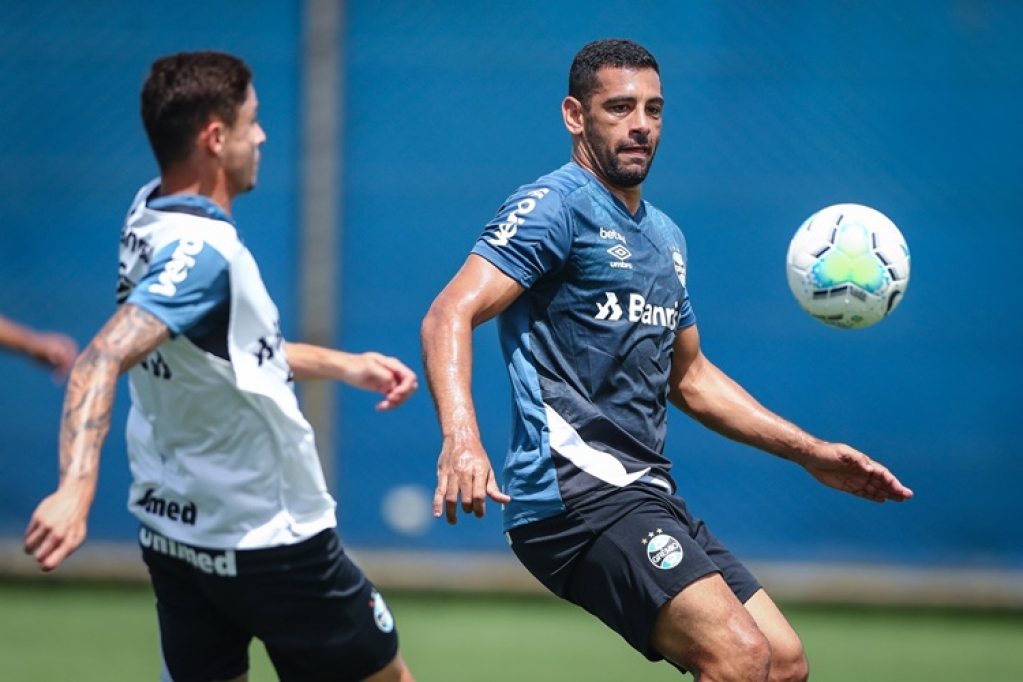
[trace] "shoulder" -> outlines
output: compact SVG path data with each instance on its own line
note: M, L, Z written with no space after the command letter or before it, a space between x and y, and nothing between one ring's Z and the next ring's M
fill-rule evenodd
M536 189L543 188L547 190L553 195L552 202L562 204L572 202L574 198L580 195L580 191L590 186L596 179L572 161L557 169L539 178L535 182L525 186Z
M502 225L506 228L522 226L528 214L533 218L532 222L541 222L545 224L563 214L565 209L574 205L582 190L590 184L592 177L578 166L571 162L538 178L534 181L520 186L505 200L490 226L498 226Z
M666 213L649 202L644 200L644 206L646 214L646 221L657 230L669 237L673 237L684 242L685 238L682 230L676 222Z
M510 198L521 196L539 196L549 203L563 203L569 200L579 191L596 180L572 161L563 166L538 178L534 181L520 186L515 191Z
M659 225L663 225L681 231L673 219L666 213L648 201L644 200L644 207L649 220Z
M145 239L157 252L169 248L176 249L182 245L187 245L187 250L202 250L205 245L218 253L227 261L232 261L246 250L236 227L227 221L185 213L151 209L142 204L130 217L125 228Z

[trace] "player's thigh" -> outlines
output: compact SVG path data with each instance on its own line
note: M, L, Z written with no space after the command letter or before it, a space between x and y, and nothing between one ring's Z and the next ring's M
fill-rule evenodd
M563 596L592 613L617 632L638 651L651 660L658 660L666 655L652 645L652 633L663 606L694 582L719 570L695 537L698 533L692 518L667 500L654 496L617 517L593 539L575 562Z
M808 673L808 667L801 641L798 635L765 590L759 589L744 605L770 643L772 655L772 674L785 672L785 679L796 679L805 678Z
M156 599L162 654L168 676L176 682L244 679L249 666L248 651L251 636L237 625L209 596L203 585L206 577L197 575L193 567L179 559L152 552L144 552L143 556L148 566Z
M275 561L288 568L264 582L255 598L249 622L256 636L264 642L269 656L282 682L311 682L317 680L336 682L364 680L384 671L394 664L398 651L398 638L394 619L384 599L362 572L345 554L336 533L330 530L299 546L274 552Z
M752 615L736 597L732 590L719 573L711 573L688 585L659 610L651 636L651 647L672 662L688 670L705 673L710 670L753 669L765 668L769 652L768 643Z
M399 653L384 669L364 679L364 682L415 682L414 678Z

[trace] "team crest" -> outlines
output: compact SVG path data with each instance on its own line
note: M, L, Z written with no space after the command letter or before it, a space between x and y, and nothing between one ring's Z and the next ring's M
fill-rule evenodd
M673 262L676 274L683 287L686 287L686 266L685 261L682 255L679 251L675 250L672 253Z
M374 620L378 628L385 633L389 633L393 631L394 627L394 620L393 616L379 592L373 590L371 594L371 604L373 611Z
M648 537L643 539L642 543L646 546L647 557L654 566L663 570L672 569L681 563L684 553L680 543L674 537L664 534L660 528L655 532L648 533Z

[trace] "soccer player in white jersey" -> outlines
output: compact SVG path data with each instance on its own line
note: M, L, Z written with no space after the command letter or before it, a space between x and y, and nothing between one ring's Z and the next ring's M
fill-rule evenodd
M254 637L263 641L281 680L360 680L408 682L413 679L399 652L394 620L380 594L345 554L335 530L335 504L326 487L309 424L300 412L292 384L295 379L331 379L383 394L379 410L399 407L417 388L417 376L398 360L376 353L352 354L282 339L277 311L231 216L233 199L255 187L260 149L267 138L257 119L257 100L250 70L239 58L220 52L179 53L154 61L141 92L142 117L161 175L138 192L121 233L118 309L81 355L70 375L60 432L60 482L58 490L40 503L26 531L25 546L45 571L53 571L84 541L88 513L95 493L101 448L108 431L118 375L129 373L132 404L126 433L133 480L128 507L141 520L139 542L155 589L164 663L173 681L247 680L249 644Z
M822 483L874 501L903 500L913 495L886 468L848 445L821 441L764 408L703 355L687 285L687 248L680 229L640 196L660 138L664 101L657 62L647 50L631 41L612 39L590 43L575 56L561 113L572 140L571 162L514 192L484 231L464 265L436 299L421 326L425 370L443 432L433 513L455 524L458 508L483 516L487 497L504 505L504 526L516 556L549 590L596 615L650 660L665 659L707 681L806 680L808 668L800 639L757 581L677 496L670 461L663 455L668 402L715 431L800 465ZM514 394L513 429L500 489L481 440L471 393L472 331L495 315Z

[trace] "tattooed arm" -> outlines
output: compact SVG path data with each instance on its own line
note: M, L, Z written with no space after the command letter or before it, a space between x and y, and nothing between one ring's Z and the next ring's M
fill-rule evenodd
M60 481L58 490L39 503L25 534L25 552L33 555L44 571L53 571L84 542L88 515L95 494L101 449L109 429L118 376L144 359L169 336L169 329L159 319L135 305L126 304L112 317L75 362L69 380L64 402L59 440L60 460Z

